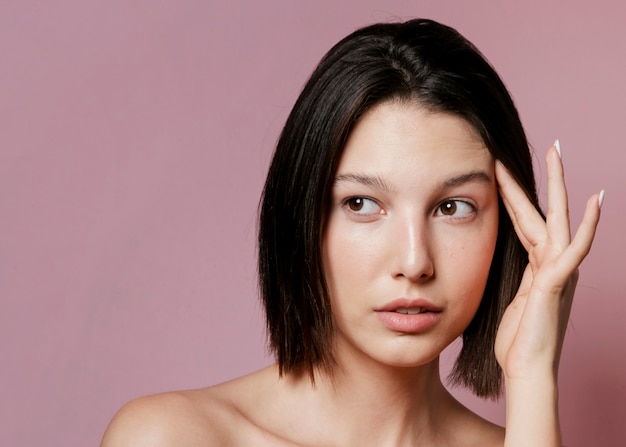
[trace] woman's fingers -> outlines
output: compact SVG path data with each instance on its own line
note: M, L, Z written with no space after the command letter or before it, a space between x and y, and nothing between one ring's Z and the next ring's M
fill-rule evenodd
M500 191L501 197L515 228L517 235L528 252L533 247L546 238L546 224L543 219L525 193L508 171L499 161L496 161L495 172Z
M591 248L600 215L600 198L604 193L594 195L587 203L583 219L573 239L571 235L567 192L564 179L564 172L557 140L547 155L548 187L548 211L545 221L514 178L500 162L496 161L495 171L501 197L521 242L529 253L531 265L534 269L545 263L552 264L541 276L541 282L547 281L552 284L556 281L560 283L567 280L578 267Z
M599 194L593 195L587 202L583 218L572 241L567 249L571 265L577 267L589 252L595 235L600 216L600 210L601 204L599 199L604 197L604 190Z
M564 173L560 153L560 144L557 139L554 145L548 152L546 157L547 165L548 187L548 208L546 218L546 222L548 234L553 243L554 243L563 250L569 245L571 237L567 194L564 177Z

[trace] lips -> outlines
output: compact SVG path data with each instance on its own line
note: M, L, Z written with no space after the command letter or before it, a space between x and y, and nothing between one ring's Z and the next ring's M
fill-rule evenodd
M408 314L412 315L427 312L441 312L441 308L424 299L420 298L415 299L399 298L388 303L376 309L377 312L395 312L403 314Z
M440 320L442 308L438 307L424 299L408 299L402 298L390 302L379 308L375 309L376 315L383 325L394 332L415 334L428 331L431 328Z

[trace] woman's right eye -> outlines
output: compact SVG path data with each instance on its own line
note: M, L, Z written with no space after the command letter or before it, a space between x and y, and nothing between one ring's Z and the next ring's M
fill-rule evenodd
M371 199L364 197L352 197L344 200L344 205L352 212L356 214L365 215L380 214L383 209L379 206L377 202Z

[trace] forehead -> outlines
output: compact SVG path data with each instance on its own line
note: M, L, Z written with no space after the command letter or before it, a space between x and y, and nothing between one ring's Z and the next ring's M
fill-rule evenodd
M406 167L416 175L422 172L431 176L442 170L446 171L462 169L462 167L488 169L493 160L481 137L467 121L455 115L429 111L418 104L398 101L390 101L375 106L362 116L352 131L345 146L338 168L338 175L345 171L387 171L391 176L400 168Z

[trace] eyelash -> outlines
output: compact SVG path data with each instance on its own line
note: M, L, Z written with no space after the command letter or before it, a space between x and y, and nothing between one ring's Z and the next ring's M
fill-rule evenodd
M438 204L435 210L435 216L440 217L446 217L450 219L461 220L468 218L477 211L476 207L471 203L467 201L456 199L446 199ZM382 214L382 208L377 201L371 198L363 196L354 196L345 199L342 203L343 207L348 209L348 211L358 216L370 216L378 214ZM361 206L365 206L369 203L374 204L377 209L376 211L363 213L362 209L353 209L352 205ZM459 208L467 207L466 215L460 216L455 216ZM453 214L444 214L444 207L448 206L453 205L452 210Z
M353 196L355 197L350 197L346 199L342 202L342 206L349 209L348 210L352 213L363 216L368 216L378 214L382 211L382 207L378 203L377 201L368 197L360 196ZM351 204L357 204L358 201L361 201L361 205L364 205L364 203L371 203L375 205L378 210L375 212L363 213L360 209L356 210L352 208Z
M468 218L476 212L476 207L469 202L463 200L455 199L446 199L438 205L435 212L436 216L441 217L447 217L453 219L458 219L460 220ZM459 207L459 203L463 207L468 207L467 214L462 216L456 216L455 214ZM453 210L454 214L449 215L443 213L444 206L448 205L453 203L454 207Z

